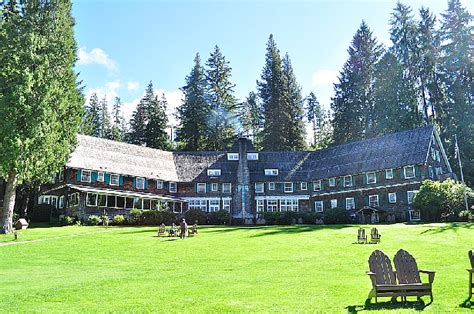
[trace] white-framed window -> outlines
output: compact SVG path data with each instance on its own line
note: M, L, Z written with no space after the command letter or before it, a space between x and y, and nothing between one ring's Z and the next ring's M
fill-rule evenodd
M253 160L258 160L258 153L247 153L247 160L250 160L255 161Z
M265 169L264 171L265 175L270 176L277 176L278 174L278 169Z
M145 189L145 178L139 177L137 177L136 180L136 188L139 189Z
M409 210L410 221L419 221L421 218L420 211L416 210Z
M197 183L196 189L197 193L206 193L206 183Z
M314 204L315 208L315 212L323 212L324 208L324 204L323 201L315 201Z
M224 199L223 202L223 210L229 211L230 213L231 205L231 200L229 199Z
M349 197L351 198L346 198L346 210L351 210L355 209L355 201L354 197Z
M331 187L335 187L336 183L336 178L332 177L334 178L329 178L329 186Z
M231 183L223 183L222 186L222 192L225 193L231 193Z
M110 174L110 185L113 186L118 186L120 181L120 176L117 174Z
M239 159L239 154L237 153L227 153L227 160L232 161L240 160Z
M73 207L79 205L79 198L80 200L79 193L77 192L68 195L68 205L69 207Z
M274 212L278 211L278 201L276 200L267 200L267 212Z
M50 196L44 195L45 196L41 196L39 199L39 203L42 204L50 204Z
M284 192L287 193L292 193L293 191L293 182L285 182L284 185Z
M408 166L405 166L404 169L404 178L407 179L414 178L415 176L415 167L412 165Z
M369 195L368 200L369 198L369 206L374 207L380 206L379 205L379 196L377 195Z
M213 192L217 192L218 190L218 183L211 183L211 191Z
M407 202L408 204L412 204L415 196L418 191L407 191Z
M220 200L216 200L212 199L213 200L209 200L209 212L215 212L220 210Z
M331 199L330 203L331 209L337 208L337 199Z
M104 182L105 180L105 176L104 172L98 172L97 175L97 181L100 182Z
M207 211L207 200L189 200L188 205L189 209L197 209L203 211Z
M352 185L352 176L350 175L346 175L348 176L344 176L344 187L351 187Z
M163 189L164 185L164 182L161 180L156 180L156 188L159 189Z
M394 175L393 174L393 169L386 169L385 172L385 178L388 179L393 179Z
M298 200L296 199L284 199L280 200L280 210L281 212L292 211L298 211Z
M314 181L313 184L313 190L316 191L321 191L322 187L322 181L320 180L316 181Z
M87 193L86 198L86 206L97 206L97 194L93 193Z
M397 200L396 193L394 192L390 193L388 193L388 197L389 203L396 203Z
M367 184L372 184L376 183L376 173L374 172L370 172L366 173L366 180Z
M300 189L304 191L306 191L308 189L307 184L307 182L301 182L300 185Z
M90 183L91 181L91 171L89 170L82 169L81 172L81 182L85 182Z
M106 207L107 205L107 196L103 194L99 194L98 197L97 201L97 205L100 207Z
M258 183L255 183L255 193L263 193L264 191L264 183L260 182L256 182Z
M64 195L63 195L59 197L59 202L58 207L60 208L64 208L64 199L65 199Z
M177 191L177 183L175 182L169 182L169 192L174 193L178 192Z
M50 204L56 208L57 206L57 197L53 196L51 196L51 200Z
M441 161L440 154L440 153L437 149L436 152L436 160L440 162Z
M268 182L268 190L272 191L275 190L276 186L275 182Z
M264 200L263 200L259 199L261 200L256 200L256 211L259 212L263 212L264 210Z
M207 172L208 176L214 177L215 176L220 176L221 174L221 169L208 169Z

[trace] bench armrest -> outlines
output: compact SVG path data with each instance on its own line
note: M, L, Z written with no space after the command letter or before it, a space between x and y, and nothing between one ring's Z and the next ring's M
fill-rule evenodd
M474 269L466 269L468 272L473 273L474 273Z
M420 269L419 270L420 273L424 273L428 275L428 279L430 284L432 284L434 280L435 275L435 271L428 270L424 270Z

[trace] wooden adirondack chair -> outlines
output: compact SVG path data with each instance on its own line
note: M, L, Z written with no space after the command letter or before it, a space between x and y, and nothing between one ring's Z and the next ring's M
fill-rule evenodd
M379 233L377 228L372 228L371 231L371 243L379 243L381 239L380 240L381 236Z
M369 271L367 273L370 277L372 284L372 289L368 296L369 302L374 296L377 304L377 297L395 297L404 296L404 292L402 288L397 284L396 277L396 272L393 270L391 262L389 258L386 254L379 250L375 250L371 255L368 260L369 266Z
M468 253L469 261L470 259L471 269L467 269L467 270L469 273L469 300L472 298L474 285L473 281L474 267L474 257L473 252L471 249Z
M424 270L418 269L418 267L415 258L411 254L401 248L396 254L394 258L394 263L396 270L396 274L399 285L404 289L404 300L406 301L406 296L417 296L419 299L421 296L430 295L430 304L433 300L432 289L432 285L435 275L435 271ZM420 273L424 273L428 275L428 283L422 283L420 276Z
M365 233L365 229L361 228L358 229L358 234L357 243L367 243L367 237Z

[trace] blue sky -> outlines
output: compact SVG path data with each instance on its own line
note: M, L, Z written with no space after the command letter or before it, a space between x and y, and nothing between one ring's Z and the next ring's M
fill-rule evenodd
M233 81L237 97L242 101L250 91L254 91L264 64L265 49L269 34L273 33L281 53L289 53L299 83L305 95L313 90L322 104L328 107L333 91L332 84L347 58L347 49L354 34L363 19L367 22L380 42L389 45L388 22L396 1L381 0L375 1L352 0L318 1L175 1L75 0L73 6L73 14L76 20L75 32L79 53L77 69L85 86L86 97L95 91L101 95L106 94L109 100L118 95L125 104L124 111L129 117L150 79L157 90L165 93L170 104L170 115L181 100L180 87L184 85L185 76L190 72L195 54L199 52L204 63L217 43L233 68ZM421 5L427 7L438 15L447 9L447 0L412 0L404 2L411 5L416 16ZM470 13L474 14L474 0L460 0Z

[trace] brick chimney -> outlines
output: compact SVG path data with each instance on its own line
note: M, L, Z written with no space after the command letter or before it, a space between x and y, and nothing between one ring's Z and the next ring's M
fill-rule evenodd
M239 157L239 161L237 173L237 184L233 200L234 205L233 208L233 217L238 219L242 219L242 223L249 223L253 217L253 214L250 191L250 175L247 162L247 151L250 140L246 138L238 138ZM246 218L248 219L246 222Z

